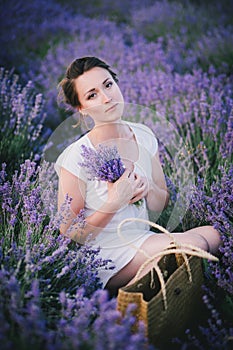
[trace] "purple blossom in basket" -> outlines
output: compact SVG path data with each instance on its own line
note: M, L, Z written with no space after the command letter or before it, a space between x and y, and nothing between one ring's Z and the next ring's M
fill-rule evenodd
M89 179L92 180L96 179L102 181L114 182L124 173L125 169L124 165L121 159L116 146L110 147L100 145L96 150L86 146L82 144L82 152L81 154L84 159L84 161L79 165L85 168L89 176Z

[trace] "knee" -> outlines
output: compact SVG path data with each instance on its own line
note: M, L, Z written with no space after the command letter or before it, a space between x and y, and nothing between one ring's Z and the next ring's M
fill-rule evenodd
M220 245L221 239L220 234L213 226L209 225L210 226L206 226L206 233L211 239L211 241L214 241L219 242Z
M205 236L200 233L195 232L192 237L193 244L202 249L208 252L210 251L210 248L209 243Z
M221 239L220 234L213 226L209 225L205 226L203 226L201 231L200 234L208 243L209 247L209 252L214 253L216 253L221 243Z

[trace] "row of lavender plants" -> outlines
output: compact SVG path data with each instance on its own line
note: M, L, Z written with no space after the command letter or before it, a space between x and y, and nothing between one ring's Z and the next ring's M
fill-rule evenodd
M186 229L203 224L212 224L220 231L222 239L218 264L207 264L206 269L206 284L203 302L207 314L196 329L189 330L171 346L178 349L230 349L233 337L233 288L233 223L232 210L233 176L232 157L233 137L232 46L232 23L224 3L198 6L190 1L147 1L142 7L139 1L120 1L110 8L107 1L92 2L76 1L34 1L27 3L12 0L1 6L4 26L1 41L7 49L0 54L2 65L0 84L1 132L1 157L2 169L0 173L1 213L1 245L0 314L1 322L0 339L5 349L28 349L32 346L39 349L139 349L148 348L142 326L136 334L131 333L133 318L130 313L123 319L119 318L115 299L109 300L98 279L98 269L113 268L110 261L100 261L97 251L80 247L59 235L58 228L62 215L56 212L56 180L52 164L42 162L44 147L48 148L57 126L70 114L57 106L57 83L63 74L68 63L77 57L85 55L96 55L109 62L119 74L121 88L127 102L137 106L136 111L128 118L148 124L161 141L161 155L165 172L174 195L168 208L160 218L160 222L166 226L182 185L182 174L177 174L177 166L165 141L171 137L169 128L161 133L157 120L158 115L170 123L182 141L182 145L194 173L194 180L186 199L190 207L179 221L179 228ZM15 16L6 15L12 12Z

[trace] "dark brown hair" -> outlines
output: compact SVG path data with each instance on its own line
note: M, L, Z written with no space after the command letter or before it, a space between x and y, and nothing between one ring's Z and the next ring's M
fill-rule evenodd
M95 67L100 67L106 69L111 75L115 82L119 82L116 73L113 72L108 64L96 57L83 57L75 60L69 65L66 71L66 75L59 84L59 86L62 90L59 94L63 101L73 107L79 107L80 103L76 89L75 90L74 80L80 76L84 73ZM62 91L62 96L60 95Z

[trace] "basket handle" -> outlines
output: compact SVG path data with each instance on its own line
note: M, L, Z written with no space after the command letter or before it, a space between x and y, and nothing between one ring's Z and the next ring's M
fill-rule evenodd
M142 222L148 224L153 227L158 229L170 237L171 243L169 247L151 256L147 252L142 249L137 247L133 243L128 245L132 247L139 252L143 253L147 258L147 259L141 266L137 272L133 280L137 281L141 272L145 269L146 266L153 262L153 267L157 273L160 282L164 305L165 311L167 308L166 287L163 275L156 259L164 256L170 254L181 254L185 262L185 263L189 277L189 281L192 282L192 276L190 266L187 255L197 256L198 257L214 261L218 261L219 259L213 255L196 246L189 244L184 244L176 241L175 236L163 227L155 223L145 219L137 218L127 218L122 220L118 226L117 231L118 234L121 239L126 240L123 236L121 232L121 228L124 223L133 221L138 222ZM154 281L153 272L153 268L151 271L151 288L153 288Z

